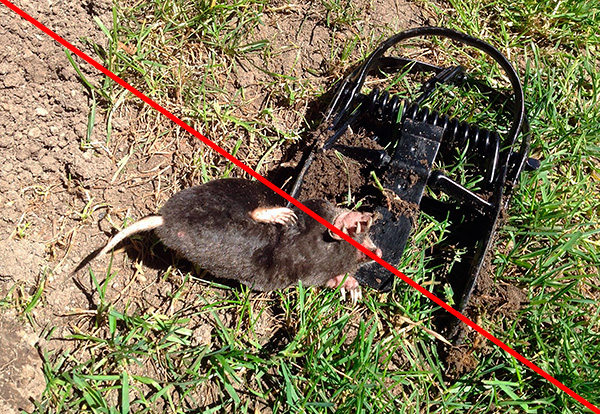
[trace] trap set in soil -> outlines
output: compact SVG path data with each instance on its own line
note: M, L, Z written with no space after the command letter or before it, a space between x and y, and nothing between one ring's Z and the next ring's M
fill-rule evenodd
M478 39L449 29L429 27L409 30L396 35L384 42L339 84L312 144L301 161L290 194L297 198L324 197L338 200L350 188L362 202L362 206L376 211L380 218L373 227L371 237L383 253L383 259L394 265L398 265L420 210L441 221L448 220L449 232L443 242L429 249L432 261L442 267L448 250L463 251L461 262L453 263L446 277L452 288L457 309L462 313L466 308L481 271L487 251L492 243L501 215L523 168L536 168L537 160L528 158L529 142L529 126L525 115L523 91L517 74L506 58L496 48ZM507 93L469 75L462 65L443 66L402 57L384 56L386 52L400 43L416 37L447 38L460 47L466 45L487 55L502 69L511 86ZM511 125L502 134L496 129L487 129L427 108L423 104L440 88L450 84L466 93L474 93L495 111L504 113L504 120ZM368 78L375 79L371 84L381 84L397 72L409 76L422 76L423 80L414 100L409 100L384 89L373 87L366 93L361 92ZM391 289L394 275L374 262L361 268L356 277L361 283L382 291ZM468 185L445 173L454 169L452 165L459 162L477 185ZM342 156L351 159L350 163L343 162Z

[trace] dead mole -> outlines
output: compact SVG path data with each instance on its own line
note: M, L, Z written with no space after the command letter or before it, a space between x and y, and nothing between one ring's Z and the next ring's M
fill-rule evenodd
M268 291L284 288L300 281L306 286L316 286L337 287L344 281L341 287L342 295L348 290L354 303L361 297L360 287L353 275L360 265L370 261L367 256L296 207L288 208L284 199L259 182L233 178L216 180L181 191L168 200L157 215L149 216L129 226L120 232L100 251L99 255L107 254L124 239L139 232L154 230L165 245L190 261L211 272L214 276L237 280L257 290ZM303 202L307 207L344 232L381 258L381 251L373 243L368 234L373 218L372 214L341 209L322 199L311 199Z

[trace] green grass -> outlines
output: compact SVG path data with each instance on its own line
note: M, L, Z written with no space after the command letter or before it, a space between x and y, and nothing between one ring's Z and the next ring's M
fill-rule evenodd
M34 412L152 413L156 412L399 413L522 413L585 413L582 406L509 356L483 341L465 344L476 364L473 371L448 379L430 323L437 308L399 281L391 293L366 292L364 301L354 310L339 301L338 292L294 287L267 295L212 285L170 268L157 283L174 283L161 308L146 310L125 299L113 304L106 293L113 275L109 268L101 281L92 274L98 307L82 318L68 338L73 346L69 352L45 354L44 365L47 387ZM529 302L512 318L501 317L492 309L482 311L477 322L594 404L600 404L600 252L600 125L598 47L600 20L598 2L545 2L518 0L510 3L454 0L447 3L417 3L436 12L443 23L493 43L518 67L524 86L533 139L532 154L543 161L539 170L522 175L493 256L496 283L507 283L525 290ZM267 41L253 36L267 13L285 19L289 10L269 6L266 2L241 0L225 3L176 0L118 3L113 22L103 22L111 45L98 51L109 68L216 142L259 169L309 126L303 121L290 131L277 122L283 112L303 113L299 107L323 93L324 85L288 72L273 73L265 67L281 53ZM332 61L344 69L369 52L385 32L360 19L360 11L343 1L322 2L326 27L334 32L354 29L353 36L331 38ZM399 269L433 291L440 282L433 271L426 271L425 249L442 238L447 225L422 217ZM196 148L178 159L179 186L240 173L206 149ZM180 131L142 107L133 146L146 155L163 142L178 142ZM253 101L243 87L230 86L244 65L256 64L257 59L267 62L261 69L260 86L269 90L267 104L256 111L244 109ZM110 114L138 104L109 81L97 86L99 103ZM464 54L479 73L494 75L489 62L475 54ZM40 300L37 291L25 305L29 312ZM324 75L330 83L343 74L333 70ZM457 99L450 106L468 114ZM129 157L118 160L125 167Z

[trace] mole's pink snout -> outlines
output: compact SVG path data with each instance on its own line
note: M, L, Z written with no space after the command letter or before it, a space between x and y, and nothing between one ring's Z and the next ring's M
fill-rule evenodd
M373 242L370 237L366 237L361 244L370 251L374 253L377 257L381 258L382 256L382 250L376 246ZM366 254L359 250L357 251L358 255L358 260L361 261L368 261L373 259L369 258Z
M374 253L378 257L382 257L382 251L376 246L368 235L369 231L376 217L371 213L365 213L354 211L344 211L336 217L333 223L335 226L356 240L361 240L362 238L361 244L370 251ZM357 258L358 262L363 262L371 260L366 254L359 250L357 250ZM337 240L341 240L341 238L330 231L330 235Z

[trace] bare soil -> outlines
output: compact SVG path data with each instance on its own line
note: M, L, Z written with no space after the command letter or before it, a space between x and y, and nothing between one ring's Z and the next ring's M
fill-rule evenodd
M29 297L44 275L50 275L44 296L47 306L37 308L32 315L36 323L34 329L25 321L18 319L14 310L1 310L0 320L0 406L3 412L14 413L21 409L29 410L33 408L31 400L39 397L46 386L41 367L40 353L44 342L39 336L45 326L58 326L61 331L69 321L57 316L73 308L88 308L87 301L65 271L86 251L98 230L97 226L85 225L77 215L91 199L102 200L102 192L91 189L99 178L109 177L114 168L112 160L93 151L82 151L79 144L86 135L89 100L63 50L50 38L2 5L0 12L0 157L3 161L0 171L0 297L4 298L13 287L12 297ZM53 2L19 1L14 3L87 52L92 52L82 38L102 43L103 37L92 19L96 15L104 21L110 21L109 1L79 2L58 0ZM98 79L98 74L84 66L81 70L92 79ZM101 116L95 131L97 141L102 139Z

